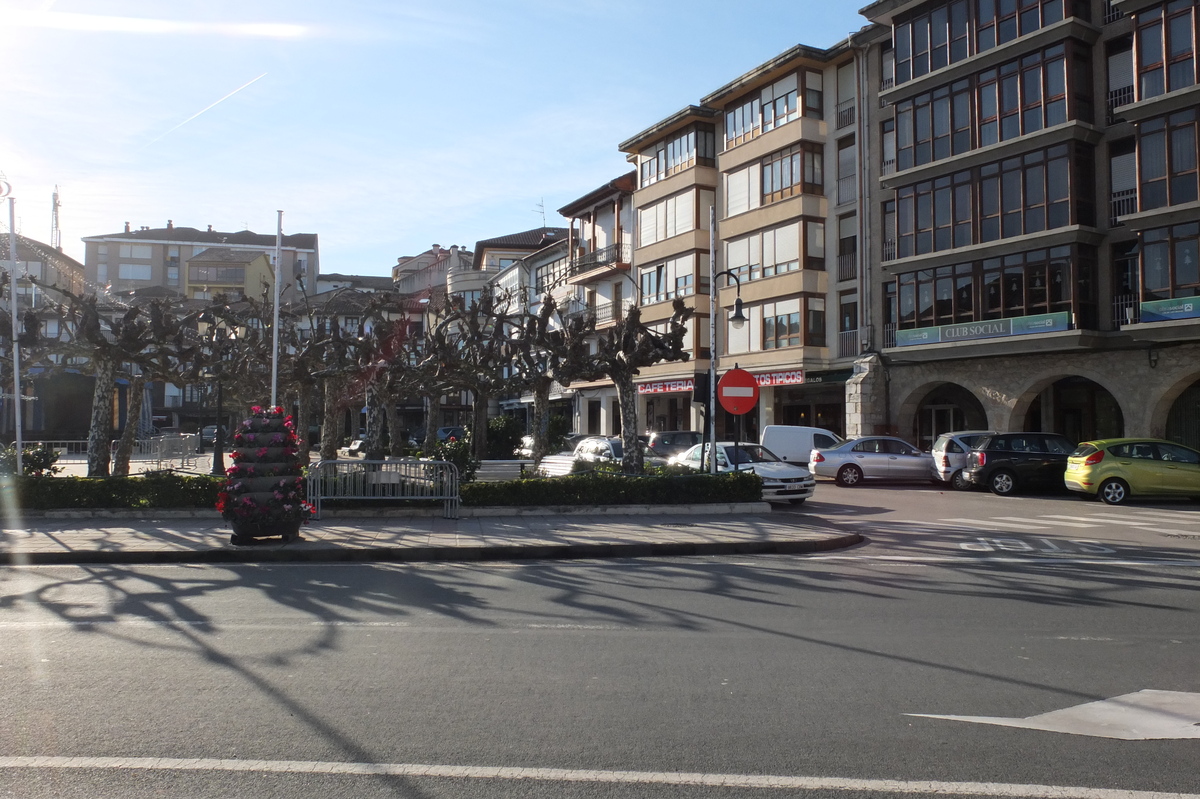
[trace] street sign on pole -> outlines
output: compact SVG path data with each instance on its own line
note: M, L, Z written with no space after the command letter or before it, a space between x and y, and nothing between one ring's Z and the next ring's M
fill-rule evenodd
M757 381L752 374L739 368L733 368L719 378L717 390L718 400L723 408L728 412L735 415L742 415L747 413L756 406L759 396L759 391Z

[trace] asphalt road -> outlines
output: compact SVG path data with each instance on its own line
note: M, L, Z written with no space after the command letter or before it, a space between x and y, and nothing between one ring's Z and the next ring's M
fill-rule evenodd
M1133 792L1168 792L1200 799L1200 738L1119 740L1082 728L1076 734L943 718L928 715L1023 719L1146 690L1200 694L1200 552L1192 535L1200 532L1200 505L1170 504L1113 509L1060 497L1011 499L887 488L844 490L822 483L816 499L796 510L825 525L872 524L869 543L852 550L821 555L469 565L307 565L224 567L42 567L0 572L0 796L45 799L64 797L505 797L990 796L1150 798ZM1045 518L1106 515L1115 509L1123 518L1113 523ZM1136 727L1117 709L1108 728Z

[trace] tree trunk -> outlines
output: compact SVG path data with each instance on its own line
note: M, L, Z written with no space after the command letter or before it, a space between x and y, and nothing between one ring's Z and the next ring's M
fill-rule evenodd
M388 453L390 457L398 458L404 455L407 444L407 432L401 428L401 415L396 397L392 391L388 391L385 411L389 441Z
M473 419L471 435L474 457L481 461L487 457L488 407L490 396L476 392L474 396L473 407Z
M534 399L530 433L533 439L532 458L536 466L549 452L548 432L549 422L549 396L553 381L550 377L540 376L534 382L533 389Z
M368 383L365 393L365 398L367 411L366 430L366 442L365 459L370 460L383 460L386 453L383 443L385 412L384 408L385 394L381 383L374 377Z
M637 436L637 395L631 373L622 373L613 380L617 390L621 415L622 461L622 472L639 475L643 470L643 460Z
M299 447L299 455L302 465L306 465L310 462L309 421L311 416L313 388L310 384L305 383L298 387L296 393L297 411L294 420Z
M95 378L88 443L88 477L108 477L111 459L111 443L113 432L113 395L115 384L116 362L98 351L93 360Z
M327 376L324 381L324 398L323 421L321 426L320 459L325 460L335 460L337 456L337 449L340 438L338 397L340 393L338 378L331 376Z
M112 473L115 476L127 476L129 472L131 455L137 436L143 402L146 379L144 375L138 374L131 379L128 397L126 423L115 454Z
M438 417L440 402L440 397L432 394L422 394L427 402L427 410L425 422L425 431L423 449L426 453L432 453L437 446L437 429L439 425Z

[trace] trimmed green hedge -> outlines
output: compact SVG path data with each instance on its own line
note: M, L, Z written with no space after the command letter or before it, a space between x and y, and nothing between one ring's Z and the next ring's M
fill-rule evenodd
M463 505L475 506L633 505L640 504L669 505L726 503L760 501L762 497L762 479L751 472L724 473L715 476L702 474L630 477L596 472L545 479L528 479L500 482L467 483L460 486Z
M715 475L697 474L631 477L600 472L552 478L464 484L460 487L463 504L476 507L497 506L618 505L658 504L673 505L761 501L761 479L749 471ZM19 507L34 510L69 509L123 509L214 508L223 477L162 472L130 477L91 478L83 477L22 477L15 481ZM343 504L325 501L326 506L379 507L384 503L347 501ZM436 504L405 501L396 505Z
M59 477L21 478L16 481L20 507L37 510L109 508L122 509L169 508L214 508L218 492L223 482L222 476L186 475L164 472L131 477L90 478L84 477Z

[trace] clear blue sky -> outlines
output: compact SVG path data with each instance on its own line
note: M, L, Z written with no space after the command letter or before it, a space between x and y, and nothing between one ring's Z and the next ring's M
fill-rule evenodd
M0 166L17 196L18 231L48 242L53 188L59 185L64 251L81 259L81 237L134 227L176 225L274 234L277 208L284 211L284 233L319 233L323 273L386 274L397 257L419 253L433 244L462 245L542 225L565 224L555 210L629 169L617 144L798 43L828 48L862 26L858 2L715 2L711 0L445 0L421 3L404 0L0 0Z

